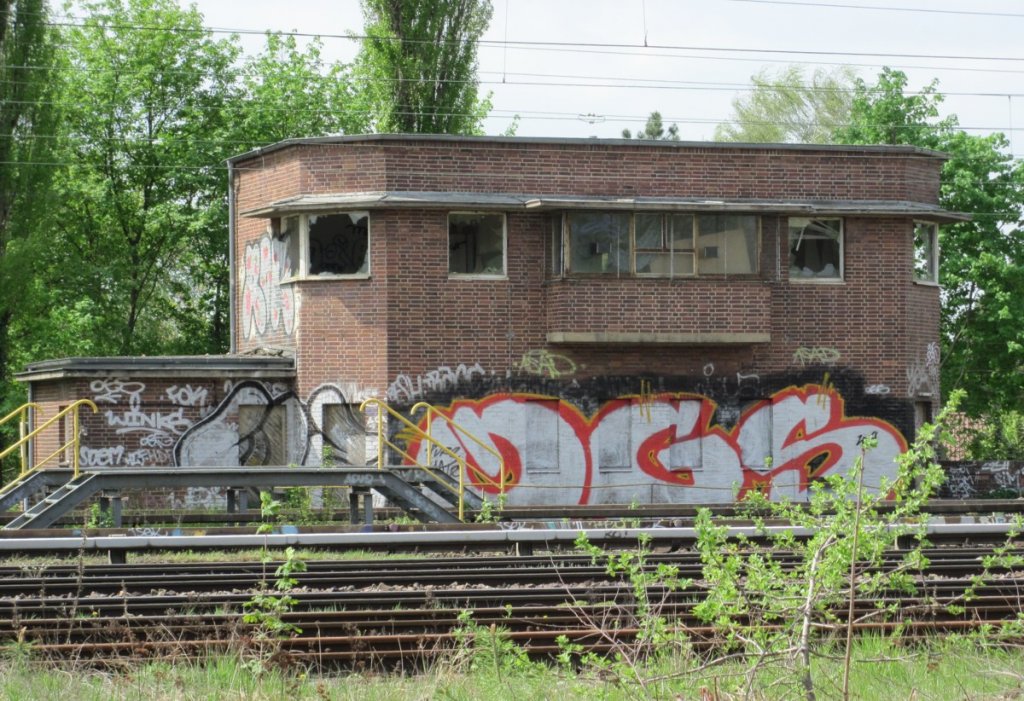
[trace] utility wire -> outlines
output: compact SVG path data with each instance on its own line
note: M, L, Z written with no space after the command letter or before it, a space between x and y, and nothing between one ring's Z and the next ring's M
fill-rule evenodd
M477 47L516 48L565 48L586 51L594 49L628 49L643 52L649 49L659 50L723 52L819 56L869 57L878 58L886 57L901 58L1009 62L1024 63L1024 56L904 53L898 52L875 52L829 51L802 49L783 49L740 47L727 47L696 45L652 44L647 45L628 43L519 40L490 40L480 39L476 41ZM196 29L174 26L125 25L77 22L47 22L47 26L79 28L90 26L109 30L144 31L201 34L229 34L266 35L267 30L250 30L210 27ZM312 38L360 41L371 38L398 41L395 37L372 37L360 34L336 34L299 32L294 30L271 33L299 38ZM439 45L447 42L406 39L402 39L402 43Z
M756 4L842 9L851 9L875 11L919 13L924 14L934 14L1012 18L1024 18L1024 13L971 10L948 10L944 9L863 5L840 3L804 2L793 0L725 0L731 2L738 2Z

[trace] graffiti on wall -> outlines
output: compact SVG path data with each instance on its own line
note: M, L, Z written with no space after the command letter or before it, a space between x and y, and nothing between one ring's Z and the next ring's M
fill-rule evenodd
M326 384L315 389L304 403L286 386L274 386L255 381L242 381L233 386L226 396L206 417L185 431L174 447L174 464L183 466L296 465L319 464L326 462L345 464L364 464L368 461L366 444L367 420L354 410L354 404L367 396L355 389Z
M745 406L736 424L727 430L716 421L717 404L704 395L680 393L626 396L606 402L594 415L586 416L574 405L558 398L518 393L502 393L475 400L456 400L443 412L502 456L510 503L628 503L636 498L673 503L725 502L756 488L775 498L806 498L810 484L823 476L844 473L852 468L866 436L877 438L878 446L865 457L865 483L876 490L895 475L895 456L906 449L906 441L897 429L881 419L846 416L844 399L833 386L813 384L788 388ZM470 480L484 493L495 493L500 479L498 459L442 422L432 423L432 436L468 459ZM409 453L425 459L427 446L413 441Z
M552 353L545 349L527 351L521 358L516 368L521 372L531 375L555 379L570 376L576 373L578 368L576 363L566 355Z
M485 377L487 373L478 362L471 365L461 364L453 367L443 366L420 375L412 376L401 374L387 387L387 400L399 404L410 404L422 400L430 393L442 393L449 392L462 385L472 383L477 379Z
M170 465L172 460L172 448L180 436L192 426L195 410L201 415L211 410L207 389L190 385L175 385L168 388L152 410L144 404L143 396L146 390L145 383L117 378L105 378L92 381L90 387L93 401L101 407L103 420L108 427L112 427L120 442L103 446L80 446L80 463L86 467L134 467L148 465Z
M940 391L940 351L938 343L932 342L927 345L924 356L919 358L907 367L908 396L923 395L937 397Z
M839 351L833 348L825 347L799 347L794 352L792 360L794 364L802 367L810 365L835 365L840 359L840 355Z
M985 462L972 461L946 464L946 481L943 487L942 496L957 499L971 499L995 495L999 495L1005 498L1024 496L1024 462L1016 461L989 461Z
M245 247L239 278L241 279L242 328L244 336L248 339L278 330L289 336L294 332L296 305L295 293L291 286L281 284L291 269L286 243L266 235L254 242Z

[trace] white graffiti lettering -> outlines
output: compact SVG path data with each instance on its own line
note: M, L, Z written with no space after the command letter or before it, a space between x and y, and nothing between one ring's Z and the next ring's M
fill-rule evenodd
M873 384L875 385L870 385L865 388L865 394L872 395L886 395L890 394L891 390L887 385L881 384Z
M179 386L175 385L167 389L166 395L171 403L179 406L192 407L206 405L208 396L208 389L201 387L194 387L190 385Z
M117 378L109 378L100 380L95 380L90 383L90 390L94 393L93 400L98 403L116 404L126 397L130 404L137 407L141 400L141 395L145 390L145 384L138 382L127 382Z
M85 467L108 467L120 465L125 452L125 447L121 445L101 448L91 448L84 446L80 446L79 451L79 456L80 464Z
M908 392L910 396L920 395L933 396L938 396L940 389L940 352L938 343L932 342L927 345L923 360L919 357L917 361L910 364L907 368L906 373L908 385Z
M426 396L430 392L447 392L453 390L461 384L471 382L486 375L485 369L478 363L471 365L460 364L455 367L443 366L414 378L407 375L399 375L388 388L387 395L389 401L401 403L418 401Z

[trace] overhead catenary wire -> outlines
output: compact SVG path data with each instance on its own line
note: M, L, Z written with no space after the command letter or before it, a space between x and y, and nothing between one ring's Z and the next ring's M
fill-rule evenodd
M959 16L977 16L1007 18L1024 18L1024 13L975 10L956 10L935 8L891 6L883 5L866 5L847 3L832 3L803 0L724 0L729 2L770 5L840 9L847 9L892 12L952 15Z

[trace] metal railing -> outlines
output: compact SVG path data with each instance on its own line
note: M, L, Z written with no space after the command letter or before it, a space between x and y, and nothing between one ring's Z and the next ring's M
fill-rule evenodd
M0 419L0 426L18 417L18 422L19 440L14 445L0 453L0 460L13 452L13 448L20 448L19 452L20 460L20 475L24 475L28 469L28 441L25 439L28 429L29 410L41 412L43 408L38 404L34 402L28 402Z
M465 492L466 460L425 432L407 418L390 407L382 399L370 398L360 404L360 411L365 412L367 406L377 406L377 441L377 464L379 471L385 468L384 456L384 446L390 448L404 458L409 466L414 466L423 470L433 477L437 482L458 496L458 517L460 521L464 520L464 500ZM430 465L424 465L400 446L387 438L385 416L391 416L414 436L434 447L454 460L458 466L458 487L454 488Z
M426 434L432 436L432 421L434 416L443 419L451 431L462 435L496 458L498 465L498 478L497 482L478 465L471 464L467 459L465 462L467 470L471 469L480 483L486 482L493 488L497 488L499 493L504 495L506 484L506 473L504 459L501 454L436 407L426 402L420 401L410 409L410 414L414 414L421 409L425 409ZM433 443L428 443L427 461L432 464L433 450Z
M32 472L43 469L46 464L66 451L71 448L71 460L74 477L79 477L79 451L80 433L79 410L81 406L88 406L95 414L99 410L95 403L87 399L79 399L69 405L28 433L21 432L20 439L0 452L0 460L9 455L16 449L20 449L22 457L22 470L16 481L23 479ZM56 422L70 414L72 418L71 438L48 456L34 465L28 460L27 449L28 442ZM3 419L5 421L23 411L26 417L29 408L40 410L39 404L30 403L25 405Z

